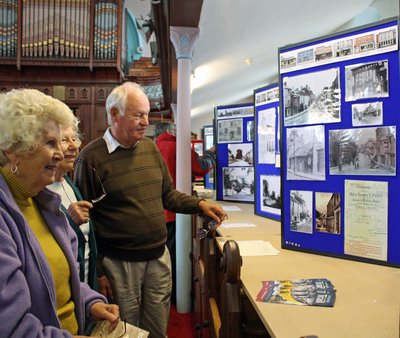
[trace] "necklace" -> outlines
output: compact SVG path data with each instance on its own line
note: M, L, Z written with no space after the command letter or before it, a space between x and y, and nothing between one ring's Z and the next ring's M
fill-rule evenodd
M61 185L63 190L71 205L73 203L66 190L64 186L63 182L62 180Z

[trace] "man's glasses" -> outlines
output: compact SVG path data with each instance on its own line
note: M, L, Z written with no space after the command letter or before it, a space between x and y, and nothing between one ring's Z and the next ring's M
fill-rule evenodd
M120 320L115 329L111 332L109 330L110 323L107 321L103 321L102 326L99 333L99 337L107 337L118 338L122 338L125 336L126 332L126 320Z
M103 184L98 174L97 173L95 168L89 165L87 166L93 171L97 178L100 183L101 188L102 190L102 194L98 197L94 199L93 198L91 202L94 203L92 204L99 202L101 200L107 195Z
M204 239L210 231L215 230L217 227L218 222L214 220L212 220L207 223L207 228L201 228L197 230L196 234L196 238L199 239ZM227 214L221 221L228 219L228 218Z

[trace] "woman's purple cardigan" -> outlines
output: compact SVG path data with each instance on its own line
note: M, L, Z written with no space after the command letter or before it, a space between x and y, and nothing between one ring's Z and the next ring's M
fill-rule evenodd
M60 328L60 324L56 312L56 302L55 287L51 271L46 258L35 236L16 203L2 175L0 173L0 337L14 338L29 337L73 337L70 333ZM44 219L64 253L71 269L70 274L70 281L72 296L79 328L78 334L84 334L85 320L89 314L89 308L96 302L107 302L103 296L89 288L87 284L80 282L77 260L77 237L59 208L61 199L58 195L44 188L34 199Z

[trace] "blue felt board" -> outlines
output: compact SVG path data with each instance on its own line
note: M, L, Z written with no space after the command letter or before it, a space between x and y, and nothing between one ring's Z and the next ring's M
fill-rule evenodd
M282 201L281 197L280 160L279 137L280 120L279 107L279 85L276 83L254 90L255 134L254 146L255 170L255 199L254 206L255 214L275 220L280 221L281 217L281 206ZM265 117L269 118L274 123L273 130L269 125L269 120L264 121Z
M394 18L371 25L362 27L334 35L280 48L279 52L280 72L279 76L281 123L282 194L283 198L282 229L282 248L290 249L378 264L400 267L400 254L399 245L400 241L399 210L400 206L399 171L399 162L396 155L394 162L396 169L394 174L370 175L376 169L371 162L364 172L351 171L359 162L357 151L351 155L351 148L359 149L360 158L367 143L360 143L356 148L346 141L346 132L333 132L334 135L341 135L338 142L331 144L338 144L341 155L331 159L339 167L339 163L343 174L339 175L330 173L330 158L329 133L334 130L349 130L361 128L395 126L398 134L400 130L400 94L399 59L398 47L393 50L382 48L378 49L378 36L372 39L368 36L381 29L389 31L393 28L397 33L392 39L398 44L398 18ZM345 249L346 217L345 185L347 180L354 181L387 182L388 201L387 214L387 259L375 258L371 253L373 246L366 245L366 254L362 253L362 249L356 249L356 254L347 254ZM296 76L328 70L333 68L339 68L340 100L341 120L331 123L292 125L290 121L285 124L285 91L288 99L288 85L293 91ZM296 147L290 146L296 143L297 132L292 132L291 128L311 127L308 131L317 130L321 124L323 126L325 147L325 167L323 171L325 180L303 180L293 179L292 172L297 169L305 173L307 169L299 167L303 162L294 162L301 157L292 154ZM379 65L387 59L388 73L388 97L369 97L369 89L365 88L364 92L346 91L345 67L360 64ZM316 196L322 196L321 192L341 194L340 211L336 216L341 228L335 229L330 227L328 233L317 229L327 230L328 217L332 212L327 209L325 222L317 224L316 219L321 217L321 213L316 211ZM370 125L354 126L357 120L351 105L378 102L382 102L383 118L381 125ZM344 49L340 52L334 49L332 58L328 56L329 50L323 48L333 42L342 47L352 38L357 47L353 45L353 54L347 55ZM311 191L312 201L309 205L309 213L296 211L296 207L305 204ZM326 61L312 61L312 49L317 45L322 46L318 51L318 58ZM303 232L310 217L312 218L312 233ZM294 101L287 105L288 117L294 110ZM355 95L368 96L352 101L345 99ZM391 153L395 152L397 140L388 148ZM356 88L357 76L348 76L355 85L350 88ZM374 66L377 70L373 76L377 75L384 67ZM360 86L364 86L369 79L366 75ZM304 65L297 68L292 65L299 61ZM298 50L297 59L289 56ZM346 175L344 167L345 163L350 170ZM361 210L353 211L353 215L362 214ZM375 52L366 53L369 48L375 48ZM299 195L290 191L307 192ZM373 139L371 144L379 143ZM292 139L287 139L288 135L292 135ZM355 160L348 163L350 157ZM312 66L306 66L308 61ZM364 166L366 156L364 152ZM394 41L385 41L390 44ZM393 159L389 153L388 158Z

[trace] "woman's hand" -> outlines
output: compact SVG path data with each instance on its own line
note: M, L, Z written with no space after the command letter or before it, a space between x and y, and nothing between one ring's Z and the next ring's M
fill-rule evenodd
M99 290L98 291L107 298L109 302L112 302L113 300L113 295L111 286L109 281L105 274L104 276L98 277Z
M93 319L97 321L100 320L106 320L110 322L110 331L114 330L117 325L119 321L119 309L118 305L114 304L108 304L100 302L96 302L98 303L93 304L90 309L90 314Z
M91 203L87 201L79 201L70 204L67 210L68 214L77 225L81 225L89 221L89 210L93 207L92 203Z

